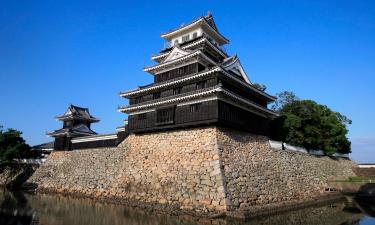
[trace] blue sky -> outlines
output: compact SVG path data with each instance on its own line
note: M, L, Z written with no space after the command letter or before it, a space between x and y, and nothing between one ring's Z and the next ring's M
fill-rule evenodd
M116 107L127 103L118 96L118 92L128 90L152 82L152 76L141 71L144 66L154 64L149 57L162 49L164 41L159 37L161 33L177 27L211 11L221 32L232 42L224 48L231 54L237 54L252 81L265 84L269 93L274 94L286 90L295 92L300 98L311 99L326 105L352 119L349 136L353 143L352 158L358 162L375 162L375 107L374 103L375 87L375 1L209 1L151 1L147 2L137 1L13 1L2 0L0 4L0 124L22 130L27 141L32 145L50 140L44 133L62 127L53 117L63 113L69 103L89 108L93 115L100 118L101 122L92 127L99 133L113 133L116 126L122 125L126 115L116 112Z

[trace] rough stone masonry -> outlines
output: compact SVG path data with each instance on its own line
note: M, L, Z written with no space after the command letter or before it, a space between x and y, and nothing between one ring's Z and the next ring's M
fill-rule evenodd
M224 213L236 216L235 212L256 212L260 210L282 207L312 200L326 195L325 190L329 186L329 181L347 178L354 175L352 168L355 164L350 160L308 155L303 153L278 150L271 149L267 138L236 130L213 126L186 130L165 131L145 134L132 134L117 147L71 151L53 152L46 161L27 182L37 184L37 191L61 193L92 197L100 199L115 199L135 205L146 206L157 209L161 208L183 212L206 213Z

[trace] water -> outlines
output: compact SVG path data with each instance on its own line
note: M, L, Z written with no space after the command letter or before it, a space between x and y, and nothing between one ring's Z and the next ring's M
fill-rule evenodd
M124 206L109 204L105 204L86 199L77 199L55 195L12 193L0 189L0 225L17 224L21 225L32 224L55 225L82 225L86 224L95 225L107 224L146 225L218 225L226 224L243 225L274 225L278 224L293 225L301 224L306 225L331 225L348 224L366 225L375 224L375 218L369 215L375 216L375 204L364 201L359 201L351 198L347 201L323 206L307 208L271 216L258 218L247 221L218 219L214 220L193 218L186 216L175 217L163 215L157 215L152 213L134 209Z

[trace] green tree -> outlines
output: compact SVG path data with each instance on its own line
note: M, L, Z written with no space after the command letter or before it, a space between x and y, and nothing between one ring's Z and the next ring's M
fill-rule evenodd
M9 129L5 132L0 125L0 165L2 166L7 165L12 162L13 159L18 158L26 157L29 153L30 147L25 141L22 137L22 132L18 131L14 129Z
M323 150L325 154L330 155L336 152L341 153L351 153L351 144L346 136L348 132L347 125L351 124L351 120L337 112L333 111L324 105L321 105L311 100L295 100L290 103L286 104L279 110L280 116L272 122L272 134L273 138L284 142L299 146L305 147L306 149Z
M276 94L277 99L271 107L271 109L277 112L279 112L284 106L300 99L292 92L288 91L283 91L283 92Z

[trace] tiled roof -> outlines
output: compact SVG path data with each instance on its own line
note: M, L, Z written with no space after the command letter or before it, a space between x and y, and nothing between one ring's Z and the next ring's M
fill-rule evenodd
M49 142L33 146L32 149L33 150L53 150L54 146L54 141L50 141L52 142Z
M90 129L87 125L83 124L80 124L71 128L63 128L49 133L47 134L53 137L56 136L63 135L67 134L73 136L83 136L92 135L96 135L97 133Z
M61 116L57 116L56 118L60 120L64 120L77 119L86 120L92 122L99 122L99 119L96 118L91 115L88 108L84 108L72 105L70 105L65 113Z

